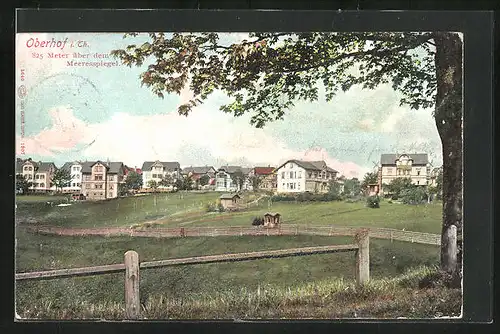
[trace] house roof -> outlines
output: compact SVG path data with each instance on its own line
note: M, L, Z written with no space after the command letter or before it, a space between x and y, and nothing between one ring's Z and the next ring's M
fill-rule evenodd
M277 216L281 216L280 214L276 212L277 213L268 212L263 215L265 216L273 216L273 217Z
M220 199L232 199L236 197L241 198L238 194L222 194L220 197Z
M244 175L245 175L249 174L252 170L254 168L248 168L242 167L241 170Z
M312 170L321 171L324 169L330 172L337 173L339 172L331 168L326 165L326 162L322 161L308 161L298 160L292 159L294 160L289 160L284 163L277 168L275 169L278 169L290 162L293 162L299 166L307 170Z
M183 173L188 174L188 173L199 174L204 174L208 173L212 170L216 171L214 170L216 169L212 166L207 166L195 167L191 166L189 167L185 167L182 169Z
M413 165L424 165L428 164L428 155L425 153L421 153L417 154L382 154L381 157L381 164L384 165L396 165L395 161L402 155L408 155L409 158L413 160Z
M107 171L107 173L113 173L111 174L119 173L120 169L124 169L124 164L121 162L111 162L107 163L100 161L86 161L81 164L82 166L82 173L91 173L91 169L96 163L100 163L106 167Z
M255 174L258 175L268 175L273 173L274 169L274 167L255 167L254 170Z
M179 162L169 162L151 161L145 161L142 166L142 171L147 170L151 170L151 167L156 163L158 163L162 165L165 169L170 170L181 170Z
M230 174L240 171L242 171L242 167L240 166L229 166L225 165L227 166L222 166L217 170L224 170L226 172Z
M34 161L30 158L26 159L17 158L16 161L16 171L18 172L22 172L22 167L24 164L28 162L32 163L35 169L35 171L38 167L38 163Z
M60 169L68 171L70 171L72 166L74 165L78 165L83 166L81 165L83 164L78 161L74 161L72 162L65 162L61 168Z
M47 172L52 167L55 169L53 170L57 169L57 168L53 162L39 162L37 172Z

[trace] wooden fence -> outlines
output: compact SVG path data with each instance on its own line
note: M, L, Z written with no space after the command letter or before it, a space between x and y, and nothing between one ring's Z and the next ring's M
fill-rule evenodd
M269 228L253 226L215 227L196 227L162 228L157 227L145 228L79 228L63 229L51 226L37 226L29 227L32 231L43 234L97 235L123 235L143 237L159 237L220 236L242 236L246 235L251 236L265 235L269 236L276 235L309 235L332 236L354 236L360 228L368 230L370 237L374 238L409 242L434 245L440 245L441 239L440 235L428 233L408 231L386 228L343 227L337 226L315 226L283 224L276 228Z
M369 234L367 230L358 230L355 234L353 244L310 247L252 252L215 255L145 262L140 262L138 253L134 251L127 251L124 256L124 263L91 267L64 269L36 272L16 273L16 281L53 279L83 276L91 276L121 272L125 272L125 311L127 319L140 319L140 269L146 269L173 266L240 261L297 256L342 252L355 252L356 263L355 272L356 282L362 285L369 281Z

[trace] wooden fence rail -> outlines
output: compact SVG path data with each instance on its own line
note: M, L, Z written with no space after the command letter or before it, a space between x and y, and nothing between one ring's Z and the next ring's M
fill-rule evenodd
M121 272L125 272L125 311L127 319L140 319L140 293L139 289L140 279L140 269L146 269L173 266L228 262L242 261L272 258L343 252L355 252L356 265L355 270L356 282L361 285L369 282L369 232L361 229L355 236L355 244L308 247L241 253L225 254L163 260L139 263L139 256L134 250L127 251L124 256L124 263L100 266L22 273L16 273L15 277L16 281L35 280L42 280L73 277L100 275Z
M63 229L52 226L38 226L28 227L29 229L41 234L60 234L83 235L124 235L142 237L164 237L223 236L243 236L248 235L252 236L261 235L298 235L302 234L307 235L334 236L354 236L360 228L369 230L370 237L381 239L385 239L393 241L405 241L409 242L433 245L440 245L442 237L438 234L398 230L397 229L383 228L348 227L336 226L316 226L283 224L276 228L262 228L251 226L198 227L162 228L159 227L138 229L124 228L79 228Z

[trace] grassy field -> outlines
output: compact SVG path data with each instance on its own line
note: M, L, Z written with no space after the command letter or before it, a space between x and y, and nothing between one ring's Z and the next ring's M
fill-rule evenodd
M351 238L310 236L171 238L167 239L120 237L78 237L44 236L21 231L17 232L16 272L99 265L123 262L123 253L131 248L139 253L141 261L146 261L203 255L347 243L353 242ZM192 300L193 296L202 296L209 299L229 293L242 294L266 286L273 291L291 290L333 279L353 282L355 261L352 252L229 263L209 264L141 270L141 299L145 306L161 296L166 300ZM110 274L102 276L60 279L45 281L19 282L16 287L16 293L18 313L25 316L32 313L34 305L49 305L55 311L77 309L83 305L102 305L108 303L123 303L123 274ZM381 240L370 240L371 275L374 279L383 280L400 275L410 269L424 265L431 267L437 265L439 258L439 248L433 246Z
M334 225L345 226L381 227L411 230L420 232L439 233L441 225L442 213L442 203L436 203L421 205L405 205L382 201L380 209L371 209L366 207L364 202L349 203L345 202L322 202L296 203L276 202L269 205L267 199L260 200L260 206L253 206L241 212L211 213L206 212L205 207L208 203L216 201L220 193L204 193L164 194L114 199L100 202L84 202L62 207L51 206L42 201L37 203L26 201L18 202L16 217L18 221L35 221L42 224L71 227L96 227L129 226L155 220L158 227L241 226L249 226L254 216L261 216L268 211L281 212L284 224ZM259 195L251 194L244 197L247 202L253 200Z

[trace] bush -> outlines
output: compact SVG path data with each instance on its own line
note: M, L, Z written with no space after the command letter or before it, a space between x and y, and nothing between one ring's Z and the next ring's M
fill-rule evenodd
M253 227L254 226L257 226L264 225L264 218L260 217L255 217L252 222Z
M366 203L369 208L380 208L380 198L376 195L371 196L367 197L366 202Z
M205 204L205 208L206 212L214 212L218 211L217 205L214 203L210 203L212 202Z
M420 187L412 187L414 188L405 189L401 191L401 201L405 204L420 204L426 200L427 199L427 195L425 191Z
M219 204L218 202L217 207L218 212L223 212L225 211L224 207L220 202Z

